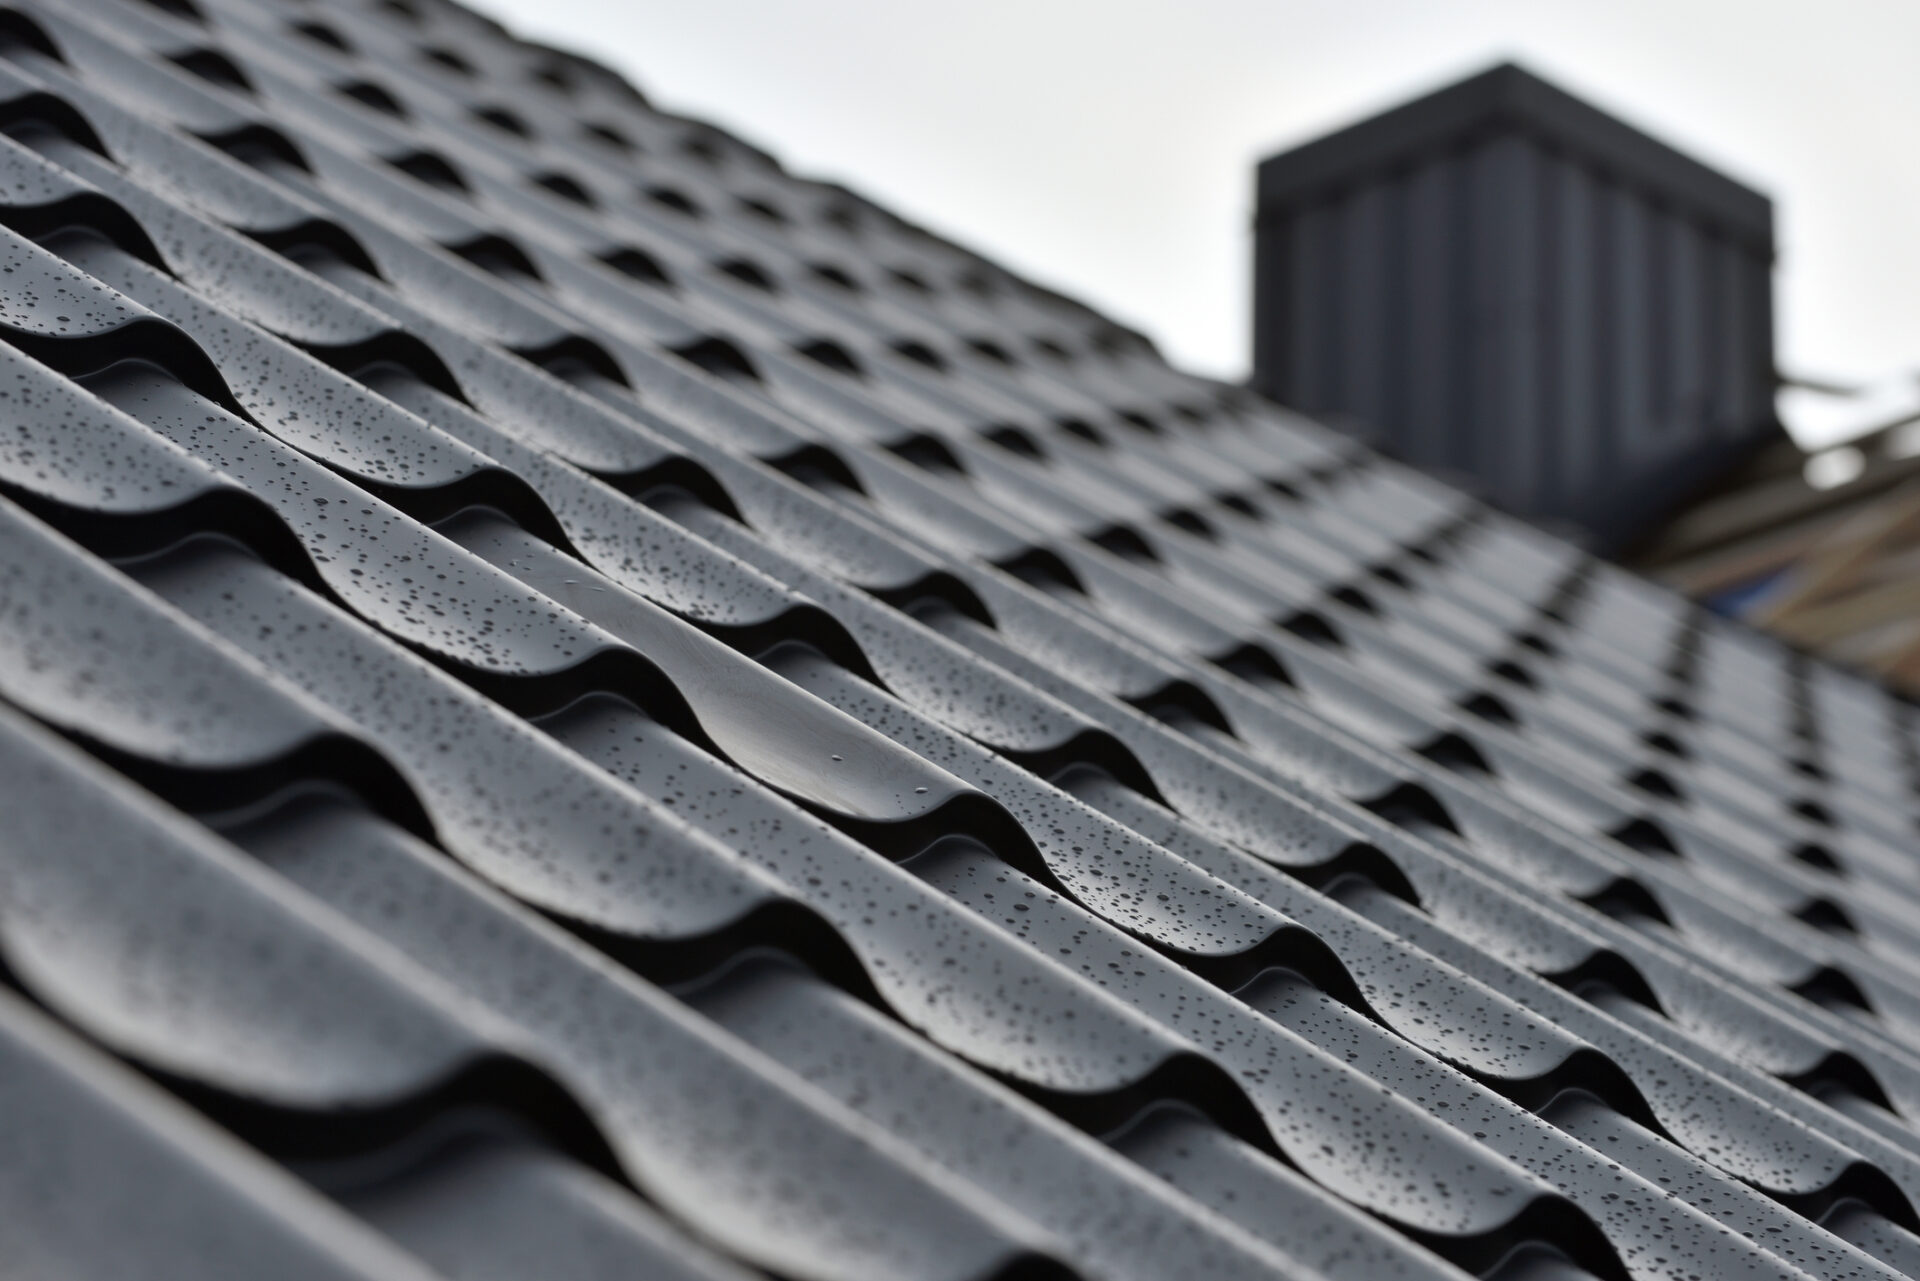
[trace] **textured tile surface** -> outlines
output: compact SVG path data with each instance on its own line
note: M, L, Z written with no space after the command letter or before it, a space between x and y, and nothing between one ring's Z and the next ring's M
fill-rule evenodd
M1168 368L1141 338L709 127L655 110L629 85L435 0L26 0L0 20L0 1168L0 1276L547 1278L1898 1277L1920 1265L1920 930L1913 723L1905 705L1618 573L1285 411Z

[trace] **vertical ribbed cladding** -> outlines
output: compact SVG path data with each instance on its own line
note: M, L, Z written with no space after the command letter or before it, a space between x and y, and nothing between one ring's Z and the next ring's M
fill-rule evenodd
M1620 546L1731 460L1778 433L1772 414L1771 211L1765 199L1510 66L1503 66L1262 162L1255 248L1254 385L1278 401L1341 418L1415 464L1461 475L1508 510L1563 523L1604 546Z

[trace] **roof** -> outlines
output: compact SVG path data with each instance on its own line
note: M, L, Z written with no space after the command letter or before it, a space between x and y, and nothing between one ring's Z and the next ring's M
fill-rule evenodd
M593 64L524 44L439 1L33 0L6 10L0 194L0 1274L21 1276L719 1278L1365 1277L1888 1277L1920 1269L1920 942L1913 873L1915 739L1907 706L1241 391L1169 369L1138 336L708 127L663 113Z

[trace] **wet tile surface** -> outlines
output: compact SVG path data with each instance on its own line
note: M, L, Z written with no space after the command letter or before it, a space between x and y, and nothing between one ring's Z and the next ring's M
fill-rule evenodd
M569 59L438 0L25 0L0 32L0 1276L401 1278L1704 1277L1893 1277L1920 1267L1920 912L1914 724L1906 704L1716 619L1276 407L1167 367L1138 335Z

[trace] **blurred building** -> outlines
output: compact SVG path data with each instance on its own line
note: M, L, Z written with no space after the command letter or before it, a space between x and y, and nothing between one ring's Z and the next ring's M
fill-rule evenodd
M1909 380L1869 392L1789 385L1781 398L1810 417L1839 415L1852 419L1841 443L1809 453L1783 438L1734 469L1647 535L1633 553L1630 563L1728 615L1757 623L1801 648L1870 671L1907 690L1920 689L1920 383Z
M1515 66L1503 65L1262 161L1257 186L1253 386L1278 401L1344 425L1385 451L1472 488L1494 503L1671 583L1719 611L1761 623L1796 645L1920 688L1920 384L1866 392L1782 382L1773 351L1773 214L1770 199ZM1809 455L1781 424L1782 403L1812 417L1850 419L1856 442Z

